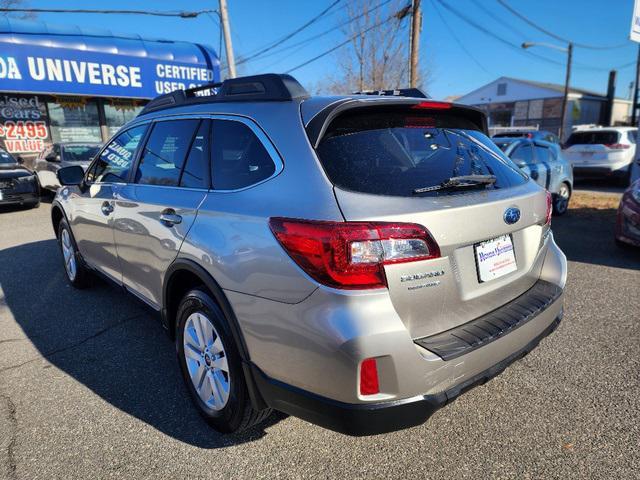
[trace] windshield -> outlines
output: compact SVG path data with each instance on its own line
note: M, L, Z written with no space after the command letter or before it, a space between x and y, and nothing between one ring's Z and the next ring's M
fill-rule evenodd
M13 157L7 152L1 149L0 150L0 164L13 164L17 163L17 162L14 157Z
M596 144L609 145L615 144L619 142L619 132L615 131L602 130L600 131L590 131L576 132L572 133L566 143L567 147L574 145L592 145Z
M443 184L450 178L471 175L492 175L496 177L496 182L479 186L488 189L504 188L526 182L526 178L512 162L473 124L467 120L450 114L429 112L423 113L386 112L378 114L359 113L342 116L333 122L317 149L317 153L328 176L334 185L348 190L379 195L412 196L414 191ZM459 190L454 191L429 191L425 195L444 195L463 192Z
M93 145L67 145L63 147L64 157L64 161L88 161L92 160L99 150L99 146Z

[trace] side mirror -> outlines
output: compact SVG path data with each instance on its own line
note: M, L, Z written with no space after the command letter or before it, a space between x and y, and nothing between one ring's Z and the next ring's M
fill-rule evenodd
M45 158L46 161L51 162L60 162L60 155L53 152L50 152Z
M70 166L68 167L60 168L57 172L57 176L59 181L61 185L66 186L74 186L81 185L83 182L85 173L83 168L80 166Z

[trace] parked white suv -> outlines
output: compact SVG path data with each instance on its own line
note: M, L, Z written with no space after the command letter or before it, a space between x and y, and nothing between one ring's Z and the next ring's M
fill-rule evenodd
M571 134L564 146L563 156L573 164L574 177L599 178L614 177L618 179L624 184L628 184L632 163L635 157L637 128L633 127L597 127L576 131Z

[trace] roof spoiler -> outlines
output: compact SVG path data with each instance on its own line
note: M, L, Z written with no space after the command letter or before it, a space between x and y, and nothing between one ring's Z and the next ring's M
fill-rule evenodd
M305 128L311 144L316 149L333 120L347 112L372 110L384 108L403 109L439 112L446 111L451 114L457 115L465 118L474 124L485 135L489 136L487 116L485 112L475 107L447 102L424 101L414 98L391 97L387 99L373 102L352 97L330 104L316 114L306 123Z
M430 96L418 88L404 88L402 89L380 90L371 90L357 91L352 93L355 95L365 95L388 96L402 97L425 98L431 98Z
M309 97L308 93L294 77L286 74L264 74L252 76L240 77L226 80L222 82L205 84L185 90L178 90L157 97L149 102L139 114L142 115L151 112L188 104L222 102L265 101L289 101Z

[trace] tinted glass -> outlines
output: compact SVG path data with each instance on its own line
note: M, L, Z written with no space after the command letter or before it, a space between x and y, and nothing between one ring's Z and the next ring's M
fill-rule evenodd
M554 159L549 148L536 146L535 148L536 152L536 158L538 162L549 162L553 160L555 160Z
M637 140L636 141L637 131L628 131L627 134L629 141L632 144L636 144Z
M533 150L531 145L523 145L516 148L515 151L511 154L511 158L515 163L519 165L528 164L533 164Z
M439 185L451 177L474 174L481 175L496 175L497 181L493 184L482 188L503 188L524 182L524 177L495 144L466 119L452 115L415 112L399 112L395 110L372 113L351 113L339 118L332 123L317 149L318 155L328 177L335 185L348 190L381 195L412 196L415 189ZM426 195L463 194L463 190L431 192Z
M199 188L209 188L209 150L210 120L203 120L193 140L180 181L180 186L184 187Z
M567 147L580 144L581 145L586 144L590 145L595 144L609 145L618 143L619 135L618 131L610 131L605 130L601 131L592 131L576 132L572 133L566 143Z
M181 171L199 120L185 120L163 121L155 123L142 153L135 179L136 183L153 185L178 186Z
M214 189L225 190L238 189L252 185L270 177L275 171L275 165L271 157L259 139L248 126L240 122L224 120L214 120L212 132L212 181Z
M95 145L68 145L63 148L63 157L65 161L88 161L92 160L99 150L99 146Z
M133 159L135 151L147 127L145 124L128 130L119 135L113 140L107 146L93 165L87 176L87 182L126 182Z

